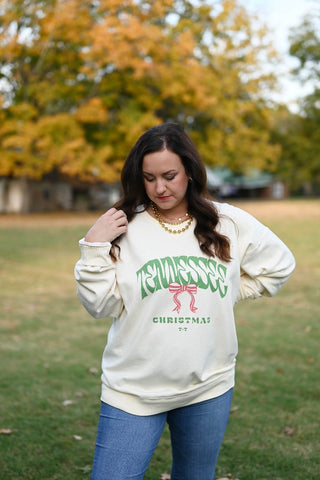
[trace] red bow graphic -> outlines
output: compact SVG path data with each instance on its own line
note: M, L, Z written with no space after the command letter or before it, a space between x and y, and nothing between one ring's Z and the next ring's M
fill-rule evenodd
M195 284L181 285L177 283L173 283L169 284L169 291L174 294L174 295L173 299L176 305L176 307L172 310L175 311L180 312L181 304L181 303L178 298L178 295L183 292L186 291L189 293L191 298L190 303L190 308L192 312L196 312L197 308L197 307L194 306L195 300L194 296L197 292L197 287Z

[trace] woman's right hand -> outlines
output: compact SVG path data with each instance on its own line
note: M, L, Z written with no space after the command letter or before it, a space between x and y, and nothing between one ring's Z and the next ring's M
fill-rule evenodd
M112 242L114 239L123 234L126 233L128 223L126 214L122 210L118 210L113 207L103 214L91 228L88 232L85 237L85 241L92 243L95 242Z

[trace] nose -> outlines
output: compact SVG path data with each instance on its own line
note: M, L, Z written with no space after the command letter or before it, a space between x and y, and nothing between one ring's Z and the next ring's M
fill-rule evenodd
M163 194L165 192L166 188L166 187L165 183L163 179L160 179L156 181L156 193L159 194Z

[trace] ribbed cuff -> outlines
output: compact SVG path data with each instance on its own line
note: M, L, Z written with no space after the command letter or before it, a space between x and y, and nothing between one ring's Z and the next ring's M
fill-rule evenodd
M109 254L111 247L111 242L97 242L93 243L85 242L83 239L79 241L79 245L81 252L81 260L84 265L97 266L104 266L108 265L112 261Z

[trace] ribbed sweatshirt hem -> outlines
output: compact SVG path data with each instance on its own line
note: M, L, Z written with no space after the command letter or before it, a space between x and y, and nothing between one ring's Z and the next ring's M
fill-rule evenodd
M234 367L226 372L215 381L182 393L177 392L175 395L168 395L143 397L130 393L120 392L102 383L101 400L105 403L131 414L142 416L152 415L208 400L219 396L225 393L234 386Z

